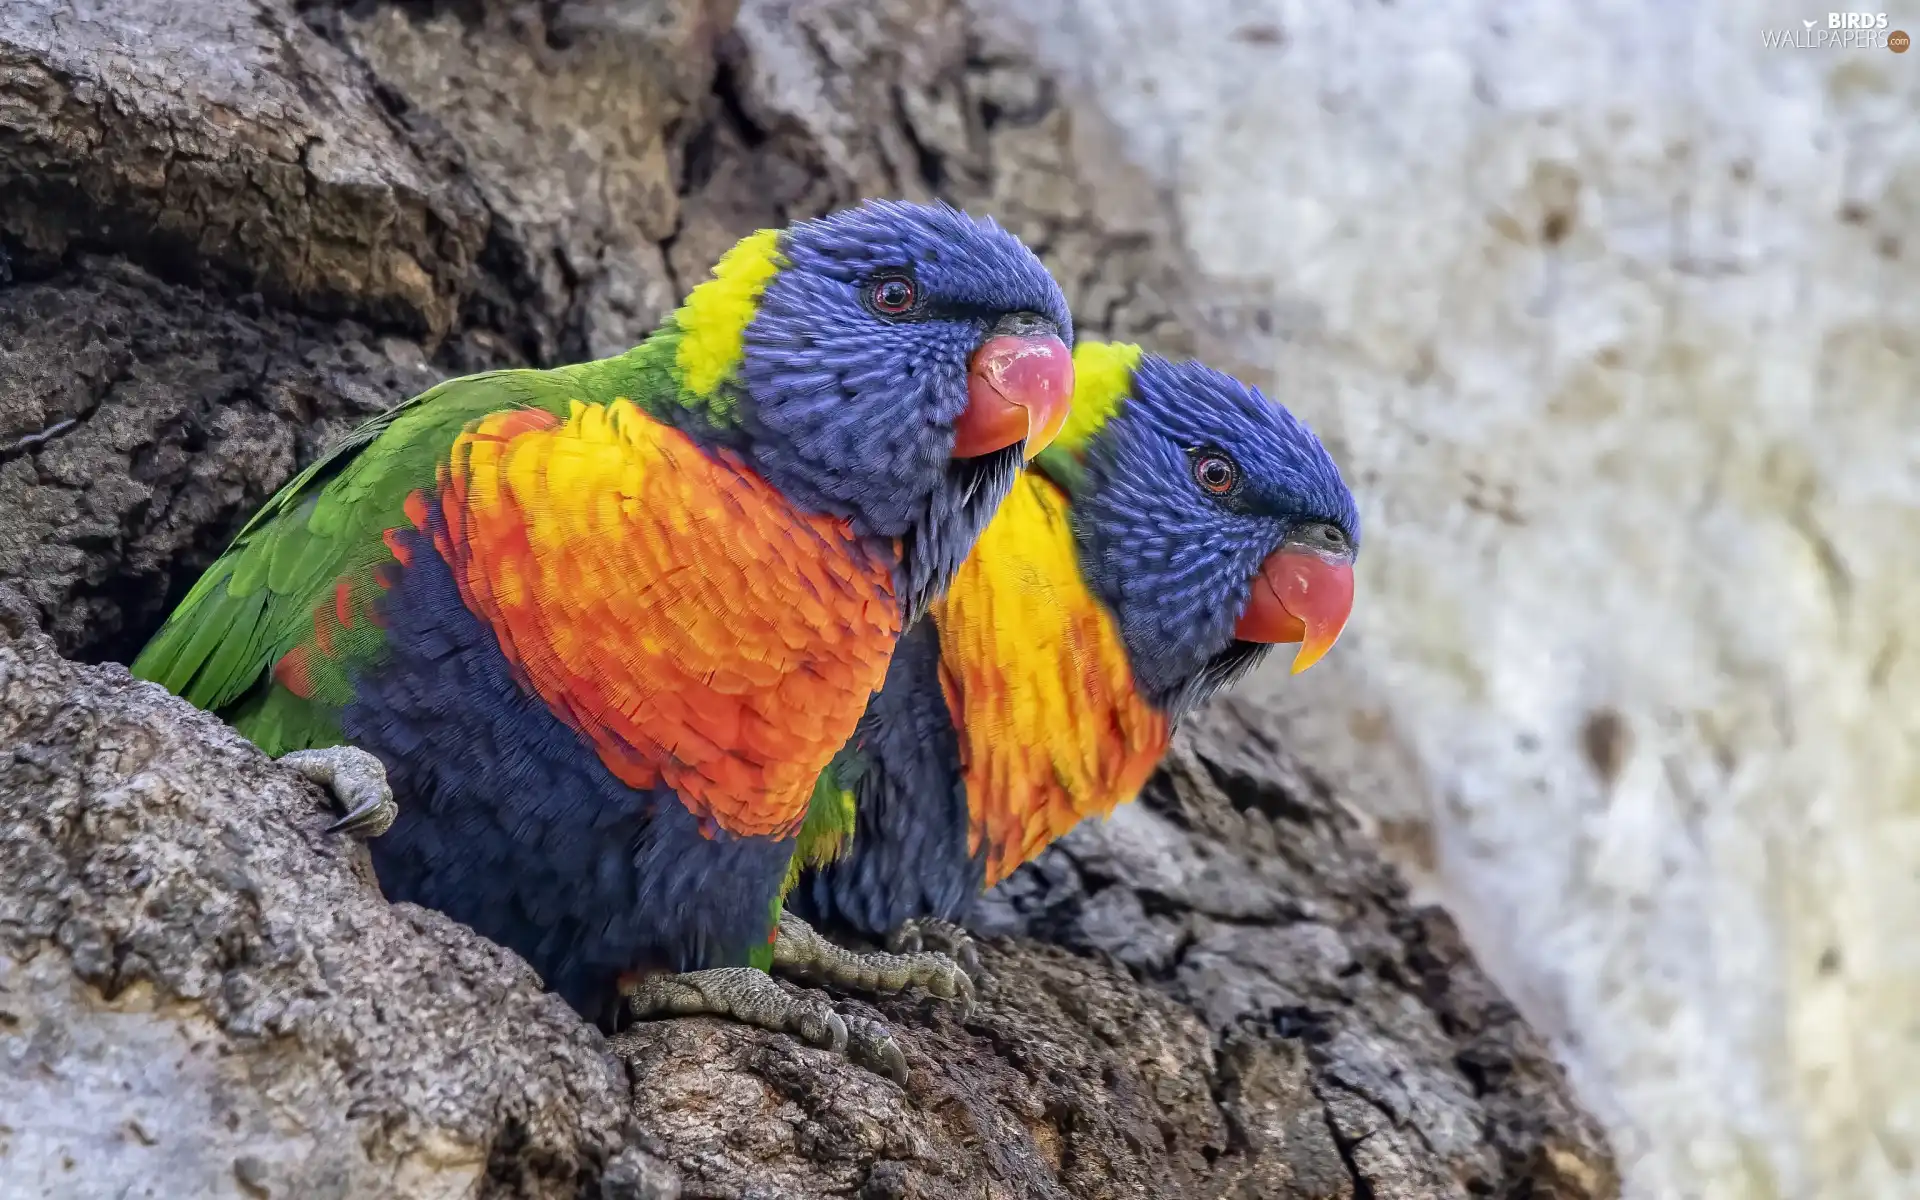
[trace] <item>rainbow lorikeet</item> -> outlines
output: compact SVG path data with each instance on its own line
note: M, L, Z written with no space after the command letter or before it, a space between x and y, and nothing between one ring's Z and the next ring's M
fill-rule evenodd
M611 1028L626 990L637 1015L714 1011L842 1045L847 1029L824 1004L779 988L760 970L806 933L798 924L776 943L779 897L813 790L881 683L897 636L945 585L1033 452L1059 431L1071 390L1070 315L1055 281L1014 235L948 207L876 202L744 238L642 345L613 358L550 370L505 370L448 381L370 421L272 497L203 576L134 664L135 673L225 717L261 748L341 793L388 897L437 908L523 955L581 1013Z
M1174 722L1259 662L1276 643L1301 643L1292 670L1302 671L1329 651L1349 617L1360 528L1354 500L1322 442L1283 407L1216 370L1148 355L1129 344L1082 343L1077 349L1074 410L1060 437L1026 470L946 592L896 648L885 687L862 721L859 775L836 781L843 816L835 825L817 821L799 856L807 870L787 903L797 913L912 949L926 939L964 956L971 950L955 924L972 900L1092 813L1105 815L1138 793L1164 754Z

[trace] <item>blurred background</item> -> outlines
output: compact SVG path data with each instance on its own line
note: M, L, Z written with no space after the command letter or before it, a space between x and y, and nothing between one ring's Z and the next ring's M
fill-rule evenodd
M1751 1200L1920 1196L1920 632L1920 53L1890 53L1886 32L1920 29L1920 5L1892 6L1878 45L1820 45L1828 14L1781 3L1169 0L979 0L1113 121L1125 154L1164 191L1220 337L1328 439L1362 500L1367 525L1357 612L1340 652L1297 681L1278 669L1250 686L1307 756L1362 803L1426 894L1451 906L1490 969L1555 1045L1614 1139L1632 1197Z

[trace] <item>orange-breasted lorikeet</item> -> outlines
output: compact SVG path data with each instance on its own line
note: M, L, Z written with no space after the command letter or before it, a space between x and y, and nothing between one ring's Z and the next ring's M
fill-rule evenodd
M439 909L521 954L580 1012L611 1022L622 977L764 963L796 837L816 783L882 682L898 634L945 585L1018 475L1022 459L1058 432L1071 388L1071 319L1057 284L1014 235L947 207L876 202L744 238L641 346L609 359L550 370L505 370L447 381L368 423L272 497L194 587L135 663L134 672L224 716L271 755L346 744L377 757L399 805L389 831L368 843L386 895Z
M1218 371L1148 355L1131 345L1084 343L1075 350L1077 392L1062 436L1027 469L944 595L898 645L884 690L868 709L859 740L863 771L831 790L842 805L838 828L821 822L801 852L809 868L787 902L795 912L881 937L914 923L951 928L973 899L1090 814L1107 814L1136 795L1164 754L1174 722L1260 661L1276 643L1301 643L1292 668L1301 671L1328 652L1350 616L1360 525L1354 499L1320 440L1282 406Z

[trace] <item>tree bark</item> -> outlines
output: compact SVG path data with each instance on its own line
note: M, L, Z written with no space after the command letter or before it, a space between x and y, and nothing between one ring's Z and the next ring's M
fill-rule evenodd
M325 835L321 796L216 722L111 665L130 657L248 513L357 420L458 370L575 360L631 345L740 234L878 194L947 199L998 218L1037 248L1069 292L1084 336L1123 336L1175 355L1207 351L1160 206L1030 60L955 1L326 3L19 0L0 14L0 742L0 1043L6 1046L0 1173L44 1194L793 1196L1610 1197L1619 1190L1608 1151L1539 1044L1476 968L1444 915L1415 907L1342 803L1230 702L1188 730L1140 803L1077 833L995 893L979 914L991 984L970 1020L928 998L844 1002L891 1025L913 1070L906 1089L782 1036L704 1019L642 1024L609 1041L581 1024L516 958L439 915L382 901L359 850Z

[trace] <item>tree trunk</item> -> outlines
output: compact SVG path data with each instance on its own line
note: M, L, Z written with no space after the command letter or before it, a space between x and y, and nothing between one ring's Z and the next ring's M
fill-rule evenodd
M454 372L575 360L632 345L740 234L876 194L947 199L995 216L1037 248L1069 292L1085 335L1129 337L1170 353L1207 352L1164 213L1042 72L952 0L786 2L278 3L273 0L17 0L0 12L0 741L15 749L0 765L0 1175L39 1195L1139 1197L1611 1197L1619 1191L1609 1152L1539 1044L1476 968L1443 914L1416 907L1337 797L1230 701L1195 722L1139 804L1076 834L994 893L980 916L991 983L971 1019L918 996L863 1008L893 1027L913 1072L906 1089L786 1037L705 1019L643 1024L609 1041L580 1023L519 959L435 913L383 902L357 847L326 835L322 797L219 724L112 665L131 656L247 514L357 420Z

